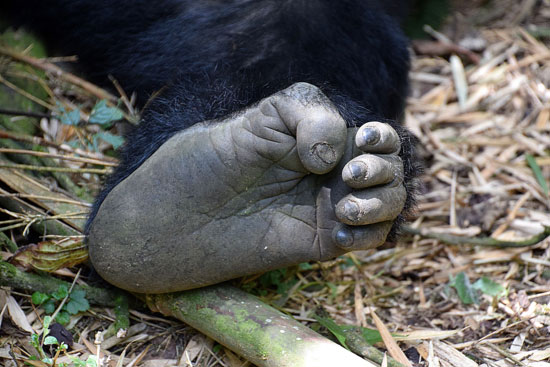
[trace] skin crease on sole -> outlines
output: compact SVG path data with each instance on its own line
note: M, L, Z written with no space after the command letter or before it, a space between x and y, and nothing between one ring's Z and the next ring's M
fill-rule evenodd
M158 293L185 290L307 261L326 260L352 250L373 248L383 243L397 215L402 211L406 197L403 181L403 166L398 156L400 144L396 133L389 125L371 121L359 128L349 128L329 100L314 85L298 83L222 121L197 124L172 137L135 171L111 191L103 202L91 227L88 239L91 260L100 275L120 288L143 293Z

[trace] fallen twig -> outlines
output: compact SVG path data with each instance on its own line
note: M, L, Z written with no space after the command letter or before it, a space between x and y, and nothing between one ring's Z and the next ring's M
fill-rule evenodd
M43 172L55 172L78 173L85 173L106 174L111 171L108 169L83 168L54 167L36 166L31 165L17 164L10 164L8 165L4 164L0 164L0 168L16 169L23 170L31 170Z
M430 232L426 229L416 229L409 226L403 226L402 231L409 234L418 235L422 237L436 239L447 244L458 245L466 244L467 245L473 245L485 247L516 248L527 247L535 245L550 236L550 226L544 226L544 230L540 233L525 240L511 241L506 241L500 240L490 237L464 237Z
M57 158L58 159L78 162L112 167L118 165L113 162L104 161L97 159L87 158L57 154L30 150L24 149L20 149L0 148L0 153L17 154L23 154L41 157Z
M91 158L92 159L101 159L101 161L106 161L114 163L118 162L117 159L99 154L90 154L89 152L79 149L74 149L65 144L61 145L36 136L30 136L17 133L9 132L4 130L0 130L0 139L6 139L39 145L48 147L52 147L69 153L72 153Z
M57 66L49 62L31 57L32 56L24 55L8 48L0 47L0 53L8 56L18 61L26 63L44 71L53 73L69 83L79 86L99 99L106 99L114 103L118 100L115 96L91 83L63 70Z
M49 114L45 113L41 113L29 111L10 110L8 109L0 108L0 114L15 116L25 116L37 118L48 118L52 117Z

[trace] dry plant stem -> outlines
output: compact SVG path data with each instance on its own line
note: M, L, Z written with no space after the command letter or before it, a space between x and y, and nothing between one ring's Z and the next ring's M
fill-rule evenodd
M0 148L0 153L17 154L23 154L41 157L57 158L59 159L78 162L99 165L116 167L116 163L104 161L97 159L84 158L80 157L64 155L60 154L54 154L45 152L35 151L24 149L20 149Z
M78 173L86 173L105 174L109 173L109 169L102 169L84 168L82 169L78 168L56 167L51 167L37 166L21 164L9 164L11 165L0 164L0 168L4 168L24 170L31 170L45 172L55 172Z
M139 122L139 114L133 105L132 99L131 101L118 81L113 77L109 74L109 79L113 84L117 91L121 97L120 98L126 107L130 114L125 118L131 123L137 125Z
M0 47L0 53L10 57L14 59L58 76L69 84L75 85L81 88L97 98L107 100L109 105L116 105L118 98L105 90L87 81L67 72L55 65L49 62L22 54L8 48ZM9 87L19 92L23 95L35 102L53 111L53 107L21 90L0 76L0 81ZM135 123L136 118L124 112L124 116L127 120Z
M485 247L514 248L529 247L537 244L550 236L550 227L546 226L544 227L544 231L536 235L524 240L514 241L503 241L495 239L491 237L465 237L436 233L432 233L426 230L413 228L409 226L403 226L401 232L416 235L426 238L436 239L442 242L453 245L473 245Z
M257 298L237 288L222 284L199 289L177 293L145 296L146 301L149 307L166 315L175 317L206 334L260 367L325 367L340 366L353 367L376 366L323 337L286 315L262 302Z
M50 110L51 110L55 107L51 105L38 98L5 79L0 74L0 83L4 84L5 86L9 88L35 103Z
M19 198L9 196L10 193L0 188L0 209L3 208L15 213L21 213L15 218L25 220L27 226L31 226L39 233L45 233L66 236L80 235L83 231L80 229L76 229L69 225L59 220L48 220L50 216L40 208ZM5 227L2 231L6 231Z
M514 364L527 367L527 365L516 358L515 358L513 354L493 344L487 342L487 346L503 356L513 362Z
M0 53L8 56L18 61L26 63L44 71L52 73L59 76L66 81L71 84L77 85L98 98L102 99L106 99L112 102L116 102L117 98L111 94L93 84L64 71L55 65L45 61L21 54L13 50L1 47L0 49Z
M51 115L43 113L39 113L30 111L19 111L1 108L0 109L0 114L16 116L25 116L37 118L49 118L52 116Z
M57 166L60 164L48 157L39 157L32 155L25 155L21 156L11 156L8 158L17 161L13 163L25 164L35 166ZM77 196L81 191L78 187L72 180L67 173L59 172L51 172L50 175L53 176L61 187ZM6 139L0 140L0 145L9 149L20 149L21 145L14 141ZM82 198L91 201L92 197L89 195L85 194ZM7 162L7 160L0 158L1 162L5 164L11 163L12 161ZM32 148L27 145L26 149L32 149L37 147ZM0 136L2 133L0 130Z
M54 202L65 203L86 207L91 207L91 204L79 201L68 199L64 199L53 197L37 195L29 194L24 194L15 193L11 194L0 194L0 197L13 197L33 199L44 200Z
M407 367L412 367L412 364L405 355L391 335L385 324L382 321L377 315L372 308L370 311L371 316L376 327L379 332L385 346L392 357Z
M116 164L117 160L113 158L105 156L98 158L98 154L90 154L86 151L73 149L67 146L60 145L46 140L42 138L34 136L29 136L11 132L5 131L0 131L0 139L6 139L44 146L56 148L56 149L70 153L77 154L81 156L88 157L92 159L101 159L101 161L112 162Z

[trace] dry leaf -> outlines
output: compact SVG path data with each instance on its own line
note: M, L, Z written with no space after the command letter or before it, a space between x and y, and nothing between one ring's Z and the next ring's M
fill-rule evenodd
M0 293L5 300L10 317L16 326L25 331L31 333L35 333L31 326L25 314L15 299L6 291L0 289Z
M406 366L412 367L412 364L407 358L403 352L399 347L384 324L380 319L375 313L374 310L371 310L371 316L379 332L388 351L393 358Z

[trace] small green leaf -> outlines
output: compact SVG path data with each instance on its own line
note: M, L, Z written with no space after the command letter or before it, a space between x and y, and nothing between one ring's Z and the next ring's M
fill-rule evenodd
M51 299L50 299L43 304L41 306L47 314L51 314L55 311L56 307L54 301Z
M460 272L451 282L450 286L455 288L460 299L464 304L469 304L478 303L478 299L476 294L470 283L468 276L464 272Z
M361 328L363 338L370 344L373 345L379 342L382 342L382 338L379 331L378 330L362 327Z
M83 312L88 310L90 306L87 300L82 298L74 299L70 298L72 299L66 304L66 311L70 314L74 315L80 312Z
M50 297L48 295L37 291L38 292L34 292L31 297L31 300L34 305L40 305L47 301Z
M86 295L86 291L82 289L76 289L72 291L70 295L70 298L75 300L80 299L84 300Z
M31 345L38 349L40 347L40 343L39 336L38 334L32 334L31 337Z
M302 263L299 264L299 269L303 271L308 270L309 270L313 269L312 265L310 263L306 262Z
M102 125L106 125L112 122L120 120L124 117L123 112L119 109L115 107L108 107L105 100L101 100L95 105L90 114L89 123L92 123Z
M342 346L348 348L346 344L346 340L345 331L343 327L341 326L336 324L332 319L319 316L320 315L314 315L314 318L322 325L327 329L335 336Z
M73 301L69 301L64 307L63 305L63 309L72 315L76 315L78 312L78 307L79 309L78 302Z
M82 148L83 146L80 140L78 139L73 139L75 140L65 141L65 144L69 145L71 147L76 149L77 148Z
M58 101L56 101L56 106L57 108L60 113L64 113L66 112L65 108L62 103L61 103Z
M48 330L49 332L49 327L52 321L52 317L50 316L45 316L43 322L43 328ZM45 333L46 336L49 333Z
M365 341L371 345L373 345L377 343L382 342L382 338L378 330L363 327L359 327L350 325L344 325L340 327L346 332L359 329L361 332L361 334Z
M98 138L112 145L114 149L118 149L120 146L124 144L124 139L123 137L108 133L109 132L99 132L94 136L94 140ZM98 144L94 141L94 147Z
M84 361L76 357L69 355L68 356L71 360L72 361L74 366L77 367L85 367L86 365L86 361ZM93 367L97 367L97 363L96 365Z
M484 276L476 281L472 286L473 289L479 290L483 293L495 297L499 297L506 296L507 292L506 288L499 284Z
M338 293L338 289L336 285L335 284L330 282L326 282L326 285L330 288L331 292L331 296L330 297L332 300L335 299Z
M57 290L56 292L52 293L52 297L58 301L64 299L68 294L68 287L65 285L60 285Z
M53 336L47 336L44 340L44 345L56 345L58 344L58 340Z
M544 176L540 167L537 163L534 157L530 154L526 154L526 159L537 181L541 187L546 196L550 195L549 194L549 188Z
M86 366L89 367L97 367L98 365L97 356L93 355L90 355L86 361Z
M65 311L61 311L57 314L56 319L56 320L59 324L66 325L68 324L70 320L70 316L68 312Z
M80 110L77 108L69 112L62 112L59 118L62 124L77 126L80 121Z

